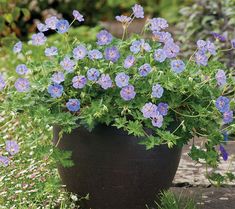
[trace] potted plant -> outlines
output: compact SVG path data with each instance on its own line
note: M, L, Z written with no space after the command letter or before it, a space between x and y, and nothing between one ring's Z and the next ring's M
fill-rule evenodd
M89 208L100 209L118 209L122 208L131 209L144 208L146 204L151 205L155 197L161 190L169 188L173 179L178 166L182 146L195 136L204 137L206 141L203 147L199 148L193 145L190 155L196 161L203 160L206 164L215 168L220 160L220 155L227 161L228 154L223 145L227 135L234 131L233 113L234 107L234 79L229 71L225 73L223 64L213 60L213 56L217 50L214 44L210 41L199 40L194 54L188 59L184 61L179 58L180 46L175 43L171 34L166 31L168 24L164 18L154 18L148 20L141 35L133 35L129 38L125 39L128 27L135 18L144 18L144 12L142 7L136 4L132 8L132 14L128 16L117 16L116 20L122 23L123 29L122 39L115 38L107 30L101 30L97 35L97 42L86 44L80 42L79 37L73 41L69 41L67 32L74 21L83 22L84 18L77 10L73 11L74 20L70 25L67 20L50 17L45 22L38 25L39 32L33 35L29 44L39 47L35 59L30 51L25 52L21 42L15 44L13 50L20 59L19 63L16 67L17 77L11 76L7 82L1 75L0 87L4 95L3 109L13 111L22 117L36 118L54 126L54 145L60 149L72 151L72 158L74 166L67 168L59 165L59 173L68 190L83 196L89 193L90 199L87 204ZM64 41L49 45L44 34L46 30L55 30L62 36ZM219 174L211 173L208 177L215 181ZM144 35L147 30L153 35L147 40ZM226 174L225 178L234 179L232 174ZM43 50L44 57L40 56Z

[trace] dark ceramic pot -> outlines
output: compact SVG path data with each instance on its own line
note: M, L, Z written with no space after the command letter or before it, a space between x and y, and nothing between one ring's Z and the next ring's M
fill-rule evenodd
M177 147L170 149L166 145L159 146L151 150L147 151L144 146L138 144L140 139L129 135L128 134L113 127L102 126L95 128L92 132L88 132L86 129L80 128L73 130L71 134L65 134L60 141L58 147L63 150L68 150L72 151L72 159L75 165L69 168L59 167L59 173L63 182L66 186L67 190L75 193L81 196L84 196L89 193L90 200L86 204L84 208L101 209L144 209L146 204L151 206L159 192L170 187L178 166L181 154L181 148ZM54 144L58 139L59 128L54 126Z

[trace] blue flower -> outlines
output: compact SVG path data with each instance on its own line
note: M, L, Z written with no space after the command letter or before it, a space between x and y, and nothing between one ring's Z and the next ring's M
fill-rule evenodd
M80 11L75 10L74 9L72 13L74 17L78 22L83 22L84 20L83 14L82 16L79 12Z
M154 86L153 84L152 91L152 96L156 98L161 98L163 94L164 90L161 86L160 84L155 84Z
M48 88L48 93L52 96L50 97L57 98L58 98L62 96L63 92L63 86L55 83L55 84L50 85Z
M6 85L6 83L2 76L0 74L0 91L3 90Z
M112 81L109 75L107 74L102 74L97 83L100 84L103 89L107 89L112 87Z
M102 53L98 50L96 49L92 50L91 49L88 53L88 57L92 60L102 59L103 57Z
M18 66L17 64L16 71L19 75L24 75L28 73L29 71L25 64L19 64Z
M152 118L156 115L157 107L156 105L150 102L149 102L145 104L141 110L141 113L142 111L144 117L147 118Z
M167 115L168 111L168 104L166 103L159 103L157 107L157 111L158 111L160 115L165 116Z
M115 78L116 85L121 88L128 85L129 81L129 76L122 72L123 73L118 73Z
M221 145L219 147L222 157L224 161L227 161L228 157L228 154L224 147Z
M57 29L56 28L56 25L59 20L58 19L56 16L52 16L48 18L45 20L45 22L47 27L53 30Z
M145 51L149 52L151 49L150 45L143 40L145 39L143 39L139 40L133 41L131 46L130 47L130 51L134 53L135 54L136 54L142 50Z
M155 31L160 31L165 29L169 26L168 25L167 21L163 18L154 18L149 20L150 26L150 30Z
M20 92L27 92L29 90L30 86L30 84L28 80L24 78L18 78L15 83L14 85L17 91Z
M232 48L235 48L235 38L231 40L231 44Z
M22 42L20 41L16 43L13 47L13 51L14 53L18 53L21 52L22 48Z
M66 103L66 107L67 107L69 111L75 112L79 110L80 110L80 101L77 99L68 99L70 100Z
M61 72L55 72L52 76L51 80L55 83L58 84L59 84L64 81L65 77L64 79L64 74Z
M163 124L163 116L157 111L155 111L155 114L153 118L152 119L152 124L155 128L156 127L160 128Z
M207 45L206 41L202 40L198 40L197 42L197 46L199 50L200 51L205 53L207 50Z
M208 62L208 58L204 52L202 51L198 51L195 55L195 59L197 64L200 65L206 66Z
M97 44L101 46L104 45L110 44L112 41L113 37L109 32L105 30L101 30L97 35L98 36L96 36L98 40L97 43Z
M220 86L224 86L226 83L226 75L224 71L222 70L218 70L218 72L217 72L215 77L217 81L217 84Z
M180 73L185 69L185 65L183 61L181 60L172 60L171 63L171 67L172 71L176 73Z
M233 111L227 111L223 113L223 120L224 124L228 124L232 122L233 122Z
M157 62L161 62L160 63L165 61L166 57L165 51L162 49L158 49L154 51L154 60L159 61Z
M73 87L77 89L81 89L84 88L85 84L86 86L87 81L86 77L81 75L77 76L76 76L72 79Z
M171 34L168 32L160 31L162 32L158 31L153 31L153 33L154 37L153 35L154 40L158 41L159 42L166 43L168 42L171 43L169 42L173 43L174 41Z
M206 46L207 50L210 54L215 55L216 53L216 49L214 43L213 43L209 41L207 41L207 45Z
M216 104L216 107L219 111L223 113L229 111L230 107L230 102L229 98L222 96L220 96L216 101L215 106Z
M10 163L10 159L8 157L4 156L0 156L0 165L5 166L3 167L7 167Z
M47 39L43 33L39 32L40 33L34 34L32 36L32 44L36 46L44 45Z
M10 153L10 155L14 155L18 153L19 151L19 146L17 142L13 140L7 140L6 143L6 151Z
M45 51L45 56L51 57L49 56L54 56L58 55L58 51L56 47L52 46L53 47L46 48Z
M105 51L105 59L113 62L119 61L117 60L120 58L120 54L117 48L118 47L113 46L113 47L106 48Z
M64 19L60 20L56 23L56 28L58 33L62 34L67 32L69 28L69 22L66 20L62 20Z
M128 69L129 67L130 69L131 65L132 67L135 61L135 57L131 55L129 55L129 57L128 55L124 61L124 68Z
M173 42L171 41L167 41L164 46L163 49L164 50L166 55L168 58L172 58L176 57L180 50L179 46Z
M123 87L120 92L121 97L126 101L132 100L134 98L136 94L135 90L133 85L130 85Z
M151 66L148 64L146 63L140 67L139 67L138 71L139 69L139 74L144 77L148 75L149 74L151 70Z
M75 63L75 62L68 57L65 57L60 63L61 67L69 73L70 73L74 71Z
M211 33L214 37L216 39L222 42L225 42L226 40L226 38L222 35L218 33L214 32L211 32Z
M136 18L144 18L144 12L143 7L137 4L135 4L132 8L134 15Z
M228 133L229 132L225 131L221 134L223 134L224 140L226 143L228 140Z
M85 57L87 54L87 50L85 46L83 45L78 45L77 47L73 49L73 56L76 60L80 60L84 58L85 58Z
M47 25L42 23L38 23L37 25L37 29L41 32L49 31L48 30L48 26Z
M96 69L94 68L92 68L87 71L87 76L88 80L93 81L97 81L98 77L100 76L100 72Z

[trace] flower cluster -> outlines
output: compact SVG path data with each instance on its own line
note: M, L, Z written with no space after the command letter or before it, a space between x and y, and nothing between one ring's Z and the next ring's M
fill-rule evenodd
M12 156L18 153L19 151L19 146L16 141L12 140L6 140L5 144L6 146L5 148L8 153ZM0 166L4 166L5 167L9 165L10 163L10 158L6 156L0 156Z

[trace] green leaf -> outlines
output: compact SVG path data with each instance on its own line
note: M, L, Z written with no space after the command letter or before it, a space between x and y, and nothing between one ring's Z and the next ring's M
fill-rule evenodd
M144 134L143 125L140 123L142 122L140 122L136 120L137 121L128 121L126 128L126 129L128 132L128 134L136 136L144 136Z
M145 145L147 150L154 148L155 146L160 144L161 143L159 139L158 138L151 135L152 136L150 136L139 142L139 144L144 145Z

